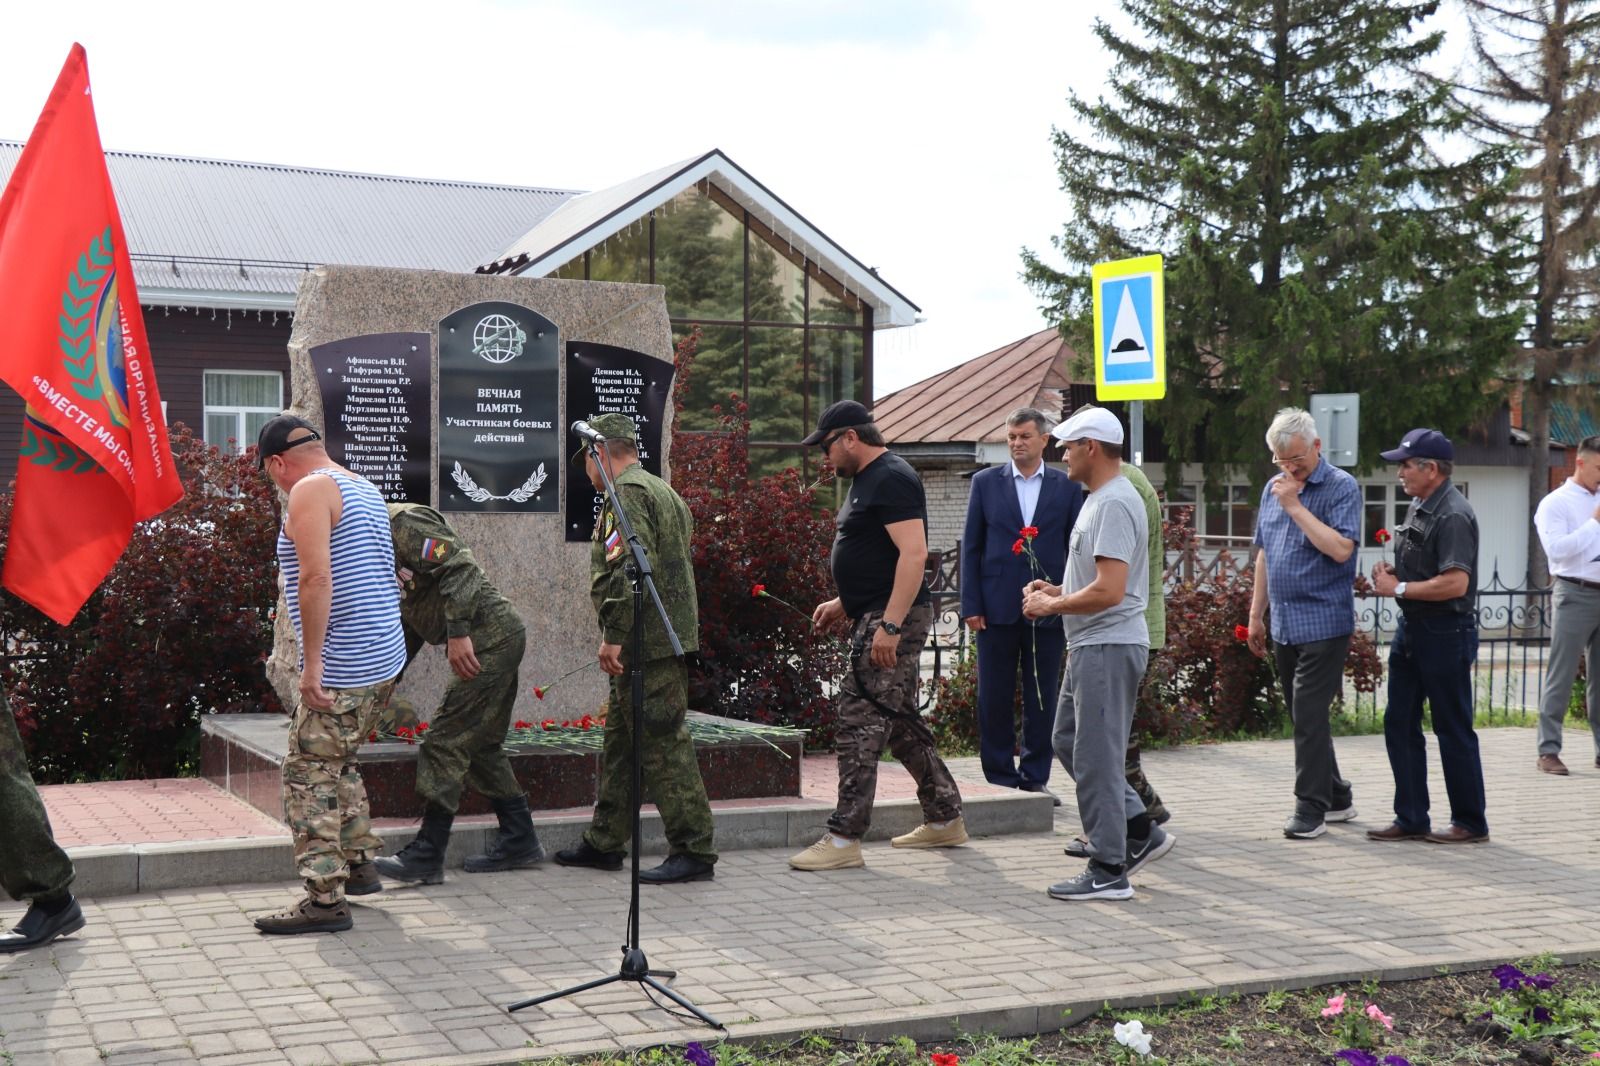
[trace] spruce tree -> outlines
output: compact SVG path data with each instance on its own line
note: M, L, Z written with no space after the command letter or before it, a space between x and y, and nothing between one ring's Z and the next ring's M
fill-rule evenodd
M1134 31L1124 36L1101 19L1094 30L1115 60L1107 95L1093 101L1069 96L1075 126L1053 131L1061 179L1072 215L1053 243L1066 265L1059 269L1026 250L1024 275L1080 354L1091 351L1089 266L1098 261L1159 252L1165 256L1168 396L1146 412L1163 430L1171 462L1204 461L1212 484L1230 466L1264 467L1262 434L1276 409L1317 392L1362 393L1360 457L1366 466L1414 425L1433 425L1457 433L1492 406L1492 387L1512 345L1510 221L1494 210L1503 193L1504 160L1489 152L1449 162L1437 150L1459 124L1447 89L1414 72L1440 46L1441 34L1425 30L1434 0L1121 0Z

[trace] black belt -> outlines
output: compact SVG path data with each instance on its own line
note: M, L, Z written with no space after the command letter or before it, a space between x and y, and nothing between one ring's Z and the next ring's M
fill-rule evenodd
M1555 575L1561 580L1565 581L1590 589L1600 591L1600 582L1593 581L1561 575Z

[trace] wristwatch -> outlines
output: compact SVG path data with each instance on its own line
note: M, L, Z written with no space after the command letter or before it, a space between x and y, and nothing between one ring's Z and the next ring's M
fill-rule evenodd
M1407 587L1407 582L1400 582L1395 586L1394 595L1397 598L1405 598Z
M897 636L901 634L902 630L901 625L885 620L880 622L882 630L892 636Z

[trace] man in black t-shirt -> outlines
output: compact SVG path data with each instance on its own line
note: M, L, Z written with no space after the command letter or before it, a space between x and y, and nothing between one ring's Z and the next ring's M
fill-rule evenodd
M794 869L819 871L863 866L860 841L869 826L879 760L886 746L915 778L925 823L892 841L895 847L928 848L956 846L967 841L958 788L936 751L933 737L921 718L916 699L922 650L933 621L931 599L924 580L927 517L924 490L912 467L886 449L882 435L861 403L841 400L822 413L817 429L801 443L818 446L842 477L854 479L848 497L838 513L830 566L840 596L816 606L812 621L820 630L850 623L851 669L841 683L837 707L838 801L822 839L789 860Z

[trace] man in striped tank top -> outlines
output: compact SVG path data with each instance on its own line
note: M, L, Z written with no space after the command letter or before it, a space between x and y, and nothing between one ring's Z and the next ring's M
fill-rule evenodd
M371 829L365 792L355 755L388 701L406 658L388 517L383 497L370 482L331 461L314 426L293 415L281 415L265 424L258 437L258 464L288 500L276 547L284 594L301 650L298 698L289 727L288 753L283 766L285 816L293 834L296 866L308 894L286 911L254 919L262 933L283 934L341 931L353 926L346 895L381 891L381 879L372 863L382 845Z

